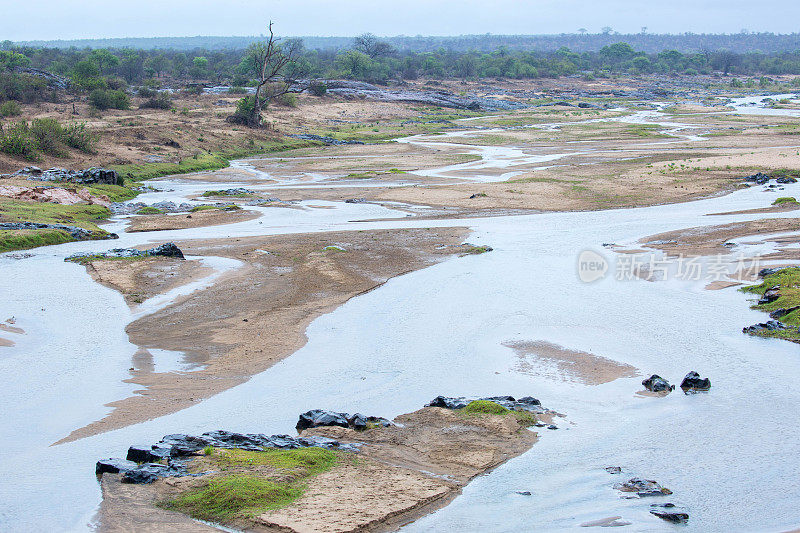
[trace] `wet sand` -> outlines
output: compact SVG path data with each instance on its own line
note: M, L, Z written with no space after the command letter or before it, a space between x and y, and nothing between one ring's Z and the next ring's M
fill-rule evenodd
M136 232L157 231L194 228L208 226L221 225L250 220L260 217L260 213L250 210L225 210L209 209L186 214L185 213L170 215L149 215L132 217L125 232Z
M241 260L244 266L221 277L213 286L184 298L163 310L135 321L126 328L132 342L143 348L183 352L187 363L205 366L193 372L152 373L145 370L133 370L129 381L142 386L135 396L109 404L114 410L103 419L76 430L59 442L67 442L176 412L245 381L299 349L305 342L305 328L317 317L334 309L353 297L378 287L393 277L425 267L464 250L459 247L468 232L463 228L339 232L183 242L176 243L187 255L220 256ZM145 275L134 262L118 266L134 271L118 275L120 288L127 283L133 293L141 292L137 284ZM163 266L160 262L144 262L158 268Z

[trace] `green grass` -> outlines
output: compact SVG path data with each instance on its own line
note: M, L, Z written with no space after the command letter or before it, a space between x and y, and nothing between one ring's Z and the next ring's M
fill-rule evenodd
M217 170L228 166L228 160L222 156L206 153L182 160L178 163L160 162L135 164L113 165L109 166L110 169L117 171L117 173L127 179L138 181L176 174L183 174L208 170Z
M234 205L228 206L206 205L199 205L201 206L196 206L191 209L190 212L195 212L211 210L231 211L241 209L239 206Z
M96 225L97 221L105 219L110 216L110 212L107 208L97 205L64 205L46 202L33 202L4 198L0 198L0 222L31 222L49 224L60 224L80 227L92 231L94 238L103 238L107 233ZM6 251L32 248L40 246L69 242L74 240L66 233L60 230L4 230L0 236L0 251Z
M772 205L794 204L798 203L795 197L779 197L774 201Z
M476 400L471 402L465 407L463 408L462 412L468 414L483 414L504 415L510 412L510 410L493 401L485 400Z
M104 195L108 197L111 202L120 202L132 199L139 195L139 191L133 190L127 186L126 186L107 184L96 184L87 186L86 187L92 195Z
M60 244L72 241L71 236L65 232L60 230L0 230L0 253L16 250L28 249L42 246Z
M138 210L137 213L138 214L144 215L149 214L164 214L164 211L161 209L149 206L145 206Z
M477 255L489 252L490 251L489 247L485 246L470 246L461 251L462 255Z
M232 475L210 480L205 487L187 491L172 500L162 502L160 506L166 509L179 511L196 518L218 522L225 522L239 518L249 518L270 510L286 506L304 494L302 487L272 481L249 475Z
M775 274L765 277L760 284L741 288L743 292L759 295L763 295L765 291L775 286L780 286L780 297L771 303L763 304L754 304L752 308L769 313L778 309L794 307L800 305L800 267L790 267L782 270ZM758 336L782 338L800 343L800 334L797 330L800 325L800 309L778 318L782 322L793 329L773 331L760 331L753 334Z
M458 412L468 416L489 415L498 415L503 416L507 415L514 416L523 427L532 426L538 422L534 414L523 410L510 410L495 402L488 400L476 400L471 402L465 407Z
M110 169L116 170L119 175L129 180L140 181L170 175L216 170L229 166L229 160L261 154L284 151L307 147L321 145L317 142L290 138L286 138L275 141L255 141L251 140L243 146L213 153L200 153L182 160L177 163L161 162L117 165L109 165Z
M308 481L314 476L331 469L339 459L337 452L320 448L304 448L293 450L266 449L262 452L241 450L225 450L208 447L203 450L205 456L222 475L209 479L206 485L183 492L175 498L158 504L162 508L179 511L196 518L218 522L227 522L232 520L252 517L272 509L283 507L298 499L306 490ZM262 473L265 467L270 473Z

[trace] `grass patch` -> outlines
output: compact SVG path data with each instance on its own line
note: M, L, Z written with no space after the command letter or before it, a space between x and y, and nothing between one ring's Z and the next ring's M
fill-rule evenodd
M740 288L742 292L753 294L762 295L769 289L776 286L780 286L780 297L775 301L764 304L753 304L752 308L769 313L781 308L789 308L800 305L800 267L791 267L783 269L772 275L765 277L760 284ZM800 334L797 329L800 325L800 310L796 310L781 317L778 319L792 329L769 331L759 331L752 334L765 337L777 337L796 341L800 341Z
M179 511L196 518L218 522L225 522L239 518L249 518L269 510L286 506L301 496L303 492L303 488L248 475L233 475L210 480L205 487L185 492L173 500L162 502L160 506L166 509Z
M0 198L0 222L32 222L52 224L62 224L71 225L94 231L100 231L95 222L110 217L110 212L107 208L97 205L64 205L46 202L33 202L4 198Z
M488 246L468 246L460 253L463 255L476 255L486 253L493 250Z
M204 192L200 197L210 197L214 196L229 197L244 198L248 198L254 195L250 193L245 193L229 194L222 190L210 190Z
M208 170L217 170L228 166L228 160L221 156L208 153L204 153L179 161L178 163L162 162L134 164L114 165L109 166L109 168L116 171L119 175L132 180L138 181L176 174L183 174Z
M132 189L126 186L107 184L93 184L86 187L91 194L96 195L104 195L108 197L110 202L120 202L132 199L139 195L139 191L132 190Z
M152 214L164 214L164 210L150 206L145 206L138 210L137 214L143 215Z
M0 253L16 250L28 249L42 246L51 245L62 244L73 240L70 235L61 230L55 230L44 229L40 230L0 230Z
M774 201L772 205L777 205L794 204L798 203L795 197L779 197Z
M213 205L199 205L201 206L196 206L191 209L190 212L195 212L213 210L228 211L232 211L237 210L242 208L236 205L221 206Z
M224 450L209 447L203 450L205 456L223 475L209 479L205 486L189 490L170 500L158 503L161 508L179 511L196 518L218 522L228 522L232 520L252 517L269 510L286 506L300 497L305 492L309 478L332 468L338 462L338 453L316 447L291 450L265 449L264 451Z
M487 400L476 400L471 402L465 407L462 410L463 413L470 414L482 414L503 415L508 414L510 410L495 402Z

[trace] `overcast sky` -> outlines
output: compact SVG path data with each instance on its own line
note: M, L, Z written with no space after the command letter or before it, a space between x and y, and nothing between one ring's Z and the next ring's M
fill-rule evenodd
M369 31L381 35L535 34L573 32L583 27L593 33L608 25L620 33L639 32L645 25L649 32L735 33L742 30L787 33L800 32L800 0L430 0L136 0L0 0L0 40L68 39L85 38L219 35L260 35L271 18L275 23L276 34L288 35L350 36Z

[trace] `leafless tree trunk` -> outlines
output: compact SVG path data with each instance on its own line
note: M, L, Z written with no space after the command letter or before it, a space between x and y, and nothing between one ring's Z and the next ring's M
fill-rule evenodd
M301 43L292 40L287 47L281 47L273 32L273 23L269 22L269 38L267 42L262 42L251 44L249 51L258 80L254 97L254 104L248 122L249 127L259 127L261 120L261 111L264 103L276 97L284 94L288 91L292 81L286 68L296 60L300 53ZM266 93L266 87L280 79L283 81L282 87Z

